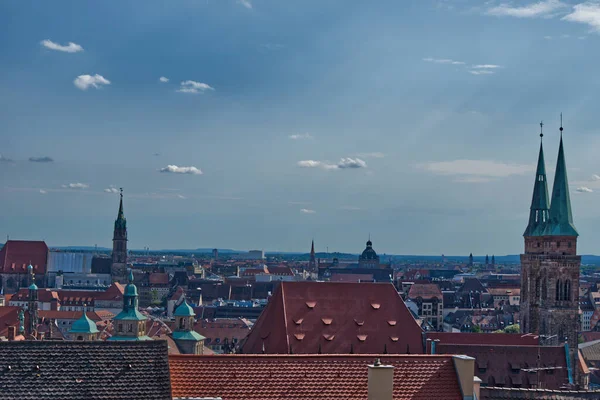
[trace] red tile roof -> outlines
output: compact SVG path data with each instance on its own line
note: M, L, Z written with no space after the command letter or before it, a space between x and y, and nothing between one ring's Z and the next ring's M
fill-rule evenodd
M169 283L169 275L166 273L151 273L149 276L149 283L152 285L158 284L163 285L165 285Z
M247 336L250 331L249 325L244 321L240 319L221 318L223 319L205 320L199 320L194 326L194 330L206 338L205 342L205 346L223 344L226 338L229 343L239 343Z
M173 397L220 397L224 400L249 400L253 399L268 400L284 399L289 400L363 400L367 398L368 378L368 364L372 364L375 358L380 358L383 364L394 366L394 399L442 399L446 400L463 399L451 356L431 355L407 355L401 356L379 355L229 355L201 356L179 355L169 357L172 391Z
M436 345L436 352L440 354L463 354L475 358L475 374L488 386L504 385L506 387L521 387L525 388L538 387L556 390L568 382L565 346L518 346L496 345L446 344L441 342ZM543 368L537 373L532 373L523 370L532 368Z
M0 308L0 336L8 337L8 329L10 326L19 327L19 317L18 319L19 310L21 310L21 307L5 306Z
M268 268L269 274L273 275L282 276L293 276L295 275L291 268L287 266L269 266Z
M442 298L442 294L440 289L438 285L429 283L428 284L418 283L414 283L410 288L408 293L408 297L412 299L416 299L416 298L420 297L424 299L430 299L436 297L441 300Z
M271 354L286 354L290 352L297 354L314 354L320 351L324 354L375 354L387 352L391 354L423 353L421 330L392 284L384 283L286 282L282 282L255 324L243 346L243 352L247 354L258 354L264 352Z
M38 289L37 292L39 302L55 302L59 303L60 299L56 291L48 289ZM11 297L11 302L16 302L14 301L23 302L29 300L29 289L25 288L21 288L18 292Z
M46 272L48 253L48 248L44 241L26 241L8 240L4 246L0 251L0 272L7 274L27 274L27 267L30 263L34 268L34 274L45 274Z
M38 316L43 319L57 319L76 320L81 318L83 311L67 311L45 310L38 310ZM87 311L86 314L92 321L100 321L101 317L95 312Z
M426 332L426 339L439 340L439 344L459 344L482 345L500 345L523 346L539 346L539 336L529 334L525 335L519 334L501 334L479 333L465 333L459 332L455 333L445 332Z

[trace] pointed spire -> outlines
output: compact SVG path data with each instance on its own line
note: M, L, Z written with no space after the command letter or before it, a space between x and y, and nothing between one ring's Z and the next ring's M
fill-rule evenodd
M544 229L549 219L549 212L548 191L544 157L542 140L543 136L543 122L540 122L540 147L533 193L530 211L529 223L524 233L524 236L540 236L544 233Z
M561 116L561 125L560 129L561 135L552 193L549 215L550 222L545 228L544 235L570 236L578 236L578 233L573 223L567 172L562 135L563 130L562 123L562 113Z
M314 238L311 243L311 251L310 253L311 257L314 257L315 253L314 244Z
M126 228L126 219L124 215L123 204L123 188L120 188L120 201L118 215L116 220L115 221L115 230L127 229Z

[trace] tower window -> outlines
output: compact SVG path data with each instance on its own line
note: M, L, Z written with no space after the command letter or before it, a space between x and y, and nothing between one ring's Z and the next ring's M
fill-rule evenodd
M571 248L572 244L571 242L568 242L568 248Z
M561 246L561 242L559 240L557 243L557 247L560 247Z

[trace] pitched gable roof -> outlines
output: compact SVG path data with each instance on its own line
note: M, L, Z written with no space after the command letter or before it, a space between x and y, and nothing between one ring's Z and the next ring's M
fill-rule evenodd
M243 352L247 354L258 354L264 352L271 354L285 354L291 352L297 354L314 354L320 351L324 354L377 354L387 352L391 354L404 354L408 351L413 354L423 352L421 330L392 284L386 283L355 283L305 282L282 282L255 324L243 346Z
M171 395L167 351L167 343L163 341L138 342L54 341L22 341L20 342L0 342L0 398L25 400L44 399L83 399L171 400Z
M34 274L45 274L47 265L48 252L48 248L44 241L28 241L8 240L0 251L0 272L7 274L27 274L27 267L30 263L34 268Z
M292 400L338 400L363 400L367 398L368 378L368 364L372 364L376 357L380 358L383 364L395 366L393 399L439 399L450 400L462 398L452 356L432 355L406 355L402 356L380 355L295 355L237 355L193 356L187 355L169 356L173 398L191 398L218 397L228 400L248 400L252 399L269 400L283 399Z
M436 297L440 300L442 300L442 294L440 289L438 285L430 283L426 284L420 283L414 283L410 288L408 293L408 297L412 299L416 299L416 298L420 297L424 299L430 299Z

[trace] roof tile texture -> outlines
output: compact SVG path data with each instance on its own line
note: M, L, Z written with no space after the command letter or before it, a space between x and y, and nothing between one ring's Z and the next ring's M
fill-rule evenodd
M372 364L375 358L379 357L384 365L394 365L394 399L443 399L447 400L462 399L456 374L451 356L410 355L406 356L364 355L346 355L342 356L322 355L218 355L214 356L169 356L169 363L171 371L173 397L220 397L224 400L276 399L297 400L363 400L367 398L368 364Z
M156 341L141 343L113 342L31 341L0 342L0 398L7 400L51 400L56 399L85 400L89 399L166 400L171 399L170 384L166 341Z

